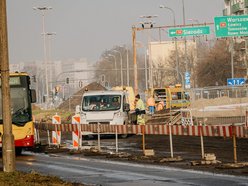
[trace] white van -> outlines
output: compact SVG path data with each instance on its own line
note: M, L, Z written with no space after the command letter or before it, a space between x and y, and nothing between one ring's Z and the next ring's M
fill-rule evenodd
M96 124L101 123L99 124L121 125L128 124L129 122L129 117L130 105L128 102L128 93L125 91L117 91L110 90L106 91L87 91L83 94L81 106L80 106L81 124Z

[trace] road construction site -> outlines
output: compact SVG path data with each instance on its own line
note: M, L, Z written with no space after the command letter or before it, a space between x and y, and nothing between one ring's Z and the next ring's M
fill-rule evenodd
M244 107L240 107L245 100L230 98L223 97L210 100L199 99L193 103L186 109L169 109L156 112L154 115L147 115L146 120L145 131L143 131L141 126L134 126L121 129L120 125L116 134L115 127L107 127L103 130L111 130L112 135L105 135L102 128L98 131L97 124L95 127L91 126L90 130L94 130L95 136L83 136L77 149L73 148L72 132L77 130L77 125L72 126L71 121L74 114L72 111L66 117L64 113L71 103L70 108L74 108L81 100L84 88L73 96L71 100L66 100L57 110L49 112L42 116L41 111L35 116L37 123L37 132L39 135L39 142L36 151L48 153L68 153L68 155L91 156L98 158L108 158L126 161L159 164L163 164L190 169L202 170L247 176L248 170L248 159L247 126L245 129L246 113ZM52 144L52 130L61 131L61 144ZM62 125L56 125L52 124L52 118L55 113L62 115L61 120ZM221 111L220 108L240 109L235 114L231 115ZM99 91L103 88L97 84L92 84L86 88L90 89L96 87ZM126 139L120 139L120 134L125 133L125 129L129 134ZM172 135L168 135L170 130L169 126L172 126ZM183 118L189 122L182 125ZM216 107L222 114L217 114ZM214 117L210 117L210 111ZM162 129L164 133L157 131ZM205 109L201 110L204 104ZM56 130L53 126L57 126ZM195 110L198 109L199 113Z

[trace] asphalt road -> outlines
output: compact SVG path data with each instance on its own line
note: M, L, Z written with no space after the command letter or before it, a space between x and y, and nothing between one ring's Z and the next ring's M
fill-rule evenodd
M92 185L117 186L137 186L141 185L143 186L159 185L173 186L188 185L195 186L193 185L229 186L233 185L238 186L248 185L248 178L226 175L217 174L180 169L163 166L145 165L141 164L112 161L89 158L69 157L66 155L48 155L42 154L24 153L24 155L17 157L16 163L17 165L17 170L25 171L29 171L33 170L45 174L54 175L68 181L79 182Z

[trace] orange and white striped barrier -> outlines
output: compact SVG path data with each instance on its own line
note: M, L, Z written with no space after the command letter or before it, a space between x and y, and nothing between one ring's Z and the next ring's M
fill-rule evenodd
M73 116L72 119L72 125L76 125L77 127L76 131L72 131L72 143L73 149L77 149L78 150L81 144L81 131L79 127L80 127L80 123L81 119L79 114L77 114Z
M171 127L172 131L172 135L193 136L200 136L201 134L200 130L202 130L202 135L208 137L232 137L235 130L236 137L241 138L248 138L248 129L245 125L239 126L224 126L220 125L216 126L189 126L173 125ZM137 134L142 133L142 129L140 125L113 125L101 124L99 127L101 133L108 133L115 134L117 129L117 134ZM68 132L77 131L79 127L74 124L55 124L51 128L49 124L43 123L38 123L40 124L35 126L41 130L54 130L54 128L59 131ZM145 125L144 129L144 133L150 135L169 135L169 125L157 125ZM98 130L98 124L80 124L80 132L91 132L97 134Z
M57 115L52 116L52 125L53 123L55 127L55 131L52 131L52 144L56 145L60 145L61 143L61 130L58 129L58 125L61 125L61 118L60 116L56 114Z

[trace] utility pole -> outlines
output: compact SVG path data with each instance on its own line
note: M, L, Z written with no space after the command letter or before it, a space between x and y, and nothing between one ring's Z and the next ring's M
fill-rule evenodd
M121 78L120 77L121 80L121 87L123 87L123 67L122 56L121 52L117 50L112 50L115 52L117 52L120 56L120 63L121 63L120 67L121 65L120 69L121 73L120 72Z
M184 40L185 50L185 61L186 69L186 73L188 73L189 69L188 65L187 50L187 39L186 36ZM183 10L183 25L185 26L186 25L185 16L185 9L184 0L182 0Z
M175 44L175 49L176 65L177 79L177 83L180 82L179 73L179 63L178 50L177 39L176 37L174 38ZM160 5L160 8L164 8L170 10L173 16L173 22L175 28L176 26L175 11L171 8L167 7L163 5Z
M138 79L137 68L136 53L136 28L134 25L132 28L132 37L133 51L133 55L134 71L134 92L136 96L138 93Z
M12 121L11 114L10 109L11 111L10 104L11 106L10 99L9 73L8 44L7 37L8 39L7 32L7 23L6 4L6 0L0 0L0 59L1 81L2 98L3 124L2 150L3 164L3 171L6 172L14 172L15 170L15 154L14 141L14 137L12 133Z
M232 37L230 39L230 47L229 48L231 56L231 78L234 78L234 41Z
M53 78L52 79L53 75L52 69L54 68L53 65L51 51L51 42L52 36L56 35L56 33L54 32L48 32L44 34L47 36L48 44L48 56L47 54L48 58L47 56L48 66L46 66L50 68L47 69L48 73L48 79L49 79L51 83L50 84L50 90L53 90L53 80L52 82Z
M45 11L52 9L51 7L33 7L34 10L40 10L42 14L42 30L43 40L44 56L45 73L45 80L46 94L45 101L46 105L46 109L47 109L49 100L49 93L48 76L48 70L47 65L48 67L47 61L47 57L46 40L45 23Z
M126 48L126 55L127 59L126 63L127 71L127 86L129 87L130 86L129 81L129 61L128 48Z
M248 43L247 45L248 39L245 39L245 59L246 69L247 67L246 72L246 76L248 79L248 56L247 47Z

